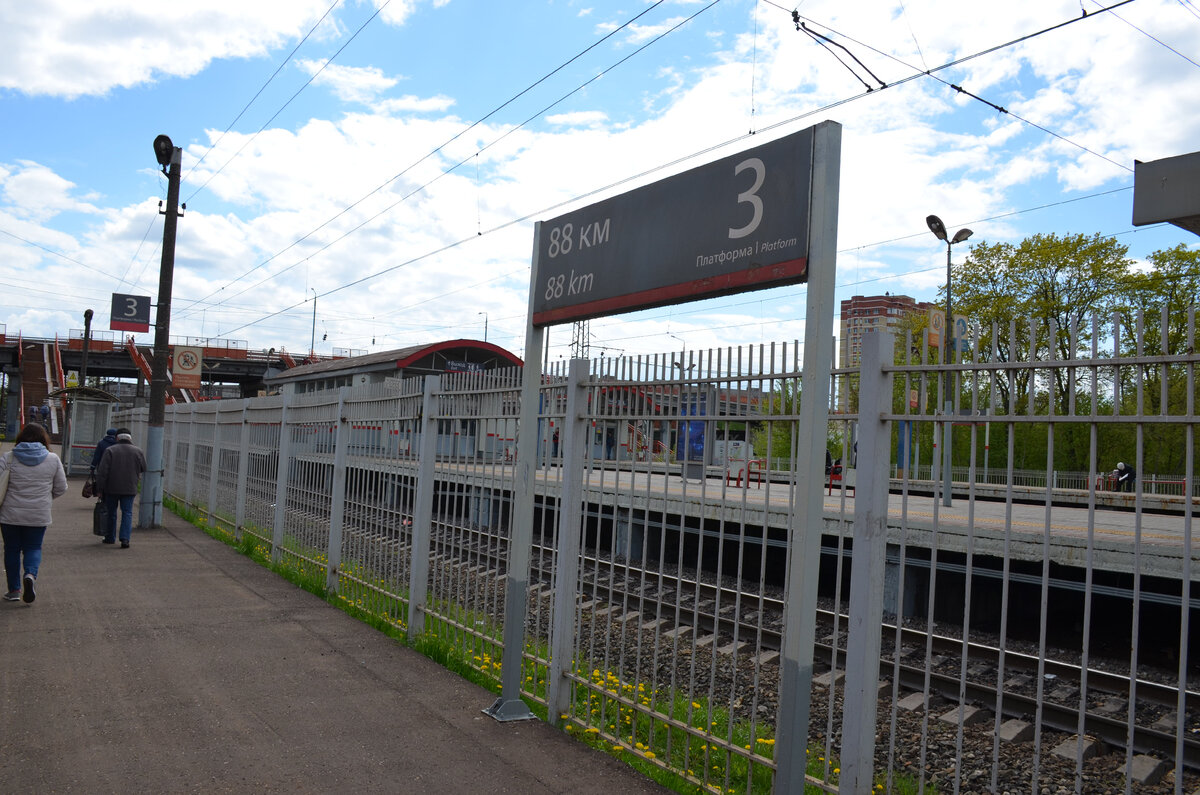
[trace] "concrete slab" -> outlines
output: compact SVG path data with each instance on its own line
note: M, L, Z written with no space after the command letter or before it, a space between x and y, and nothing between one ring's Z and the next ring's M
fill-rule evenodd
M1035 727L1030 723L1017 719L1010 719L1002 723L997 734L1002 742L1028 742L1033 740L1035 735Z
M916 711L924 708L925 698L924 693L916 692L903 697L897 703L898 708L905 711Z
M1127 778L1135 783L1143 785L1153 785L1161 781L1170 767L1167 762L1148 755L1137 755L1132 758L1130 767L1127 773Z
M836 684L841 683L844 678L844 672L840 670L831 670L814 677L813 684L827 689Z
M1075 760L1079 744L1082 743L1083 749L1083 759L1087 760L1107 752L1107 748L1101 740L1087 736L1082 737L1076 736L1071 736L1054 748L1052 754L1070 760Z
M938 717L939 721L955 725L970 726L990 720L992 716L991 711L972 705L967 705L962 707L956 706Z

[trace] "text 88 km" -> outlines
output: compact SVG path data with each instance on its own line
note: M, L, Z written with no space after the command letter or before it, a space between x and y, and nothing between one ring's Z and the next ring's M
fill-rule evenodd
M574 223L568 223L552 228L549 233L549 242L547 250L548 257L553 258L571 253L575 249L585 249L600 245L609 241L610 231L610 219L606 219L602 222L598 221L583 224L576 230Z

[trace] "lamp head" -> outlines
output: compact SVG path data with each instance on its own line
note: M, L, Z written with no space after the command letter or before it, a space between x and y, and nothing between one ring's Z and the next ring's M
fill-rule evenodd
M171 163L174 150L173 144L170 138L164 134L160 134L153 140L153 147L157 161L165 173Z
M972 230L968 228L964 228L957 231L950 243L956 244L967 240L973 234Z
M929 215L926 219L927 226L934 235L939 239L944 241L948 239L945 225L939 217L935 215Z

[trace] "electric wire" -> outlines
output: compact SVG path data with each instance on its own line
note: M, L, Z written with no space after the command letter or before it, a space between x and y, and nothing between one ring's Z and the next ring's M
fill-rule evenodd
M599 193L613 189L634 180L637 180L649 175L670 167L682 162L693 159L702 155L737 142L743 141L747 136L743 135L709 147L672 161L655 167L594 190L580 196L575 197L568 201L561 202L550 207L544 209L540 212L531 213L521 217L491 228L485 234L498 231L516 223L520 223L533 217L538 215L542 215L564 205L574 203ZM961 64L997 50L1023 42L1078 21L1078 19L1072 19L1014 39L1004 44L995 45L979 52L969 55L963 57L934 68L925 72L919 72L901 80L890 84L885 84L885 87L892 87L908 81L916 79L923 76L932 76L944 83L947 81L935 77L934 72L941 71L955 65ZM460 245L468 240L475 239L481 235L478 234L458 240L429 252L417 256L355 280L344 284L322 294L322 296L336 293L355 285L374 279L398 269L422 260L430 256L437 254L442 253ZM767 127L766 130L775 129L794 122L801 119L820 113L824 113L831 109L863 97L868 95L869 92L849 97L799 115L785 121L778 122ZM343 239L350 234L356 231L368 222L379 216L377 215L350 230L341 236L299 262L295 263L291 266L269 278L273 278L289 269L306 261L317 253L326 249L330 245ZM264 320L303 305L307 301L302 301L281 309L264 316ZM886 54L872 47L872 50L912 69L912 67L897 58ZM1135 0L1124 0L1104 10L1116 8L1134 1ZM464 161L459 161L461 162L432 180L431 182L435 181L450 172ZM238 327L227 333L232 333L255 324L249 323ZM697 13L701 13L709 8L720 0L716 0ZM867 46L849 37L842 36L848 40L853 41L861 46ZM769 4L774 5L778 8L783 8L770 0L766 0ZM617 65L625 62L632 54L626 58L618 61ZM821 26L832 31L838 35L843 35L826 26ZM1097 156L1110 162L1114 162L1103 156L1097 154ZM384 210L383 213L392 208L395 203ZM266 280L253 286L261 286ZM493 141L489 146L497 142ZM1087 151L1085 147L1079 146ZM550 107L554 107L553 103ZM404 201L403 197L400 201Z
M364 22L355 31L330 58L326 59L301 87L294 92L283 104L255 133L248 137L239 149L223 164L210 175L191 195L193 196L202 190L251 144L319 75L328 67L389 4L392 0L384 0L369 18Z
M453 143L562 70L631 25L662 4L664 0L657 1L585 48L512 96L408 166L316 227L241 275L199 300L204 301L231 286L269 263L347 213ZM424 189L440 177L420 187Z
M1194 66L1200 67L1200 63L1189 57L1168 44L1117 14L1113 13L1114 17L1143 35ZM1099 5L1095 0L1091 0L1094 4Z
M334 0L331 4L293 49L279 64L275 70L218 137L208 148L192 167L187 174L181 175L181 182L185 182L192 171L199 167L211 152L213 152L223 139L295 55L338 4L342 0ZM209 183L207 181L192 193L184 203L193 199Z

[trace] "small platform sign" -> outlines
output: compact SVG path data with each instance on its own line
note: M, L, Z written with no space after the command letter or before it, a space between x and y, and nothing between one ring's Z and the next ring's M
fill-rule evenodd
M140 332L144 333L149 331L151 300L150 296L142 296L113 293L110 317L110 330Z

